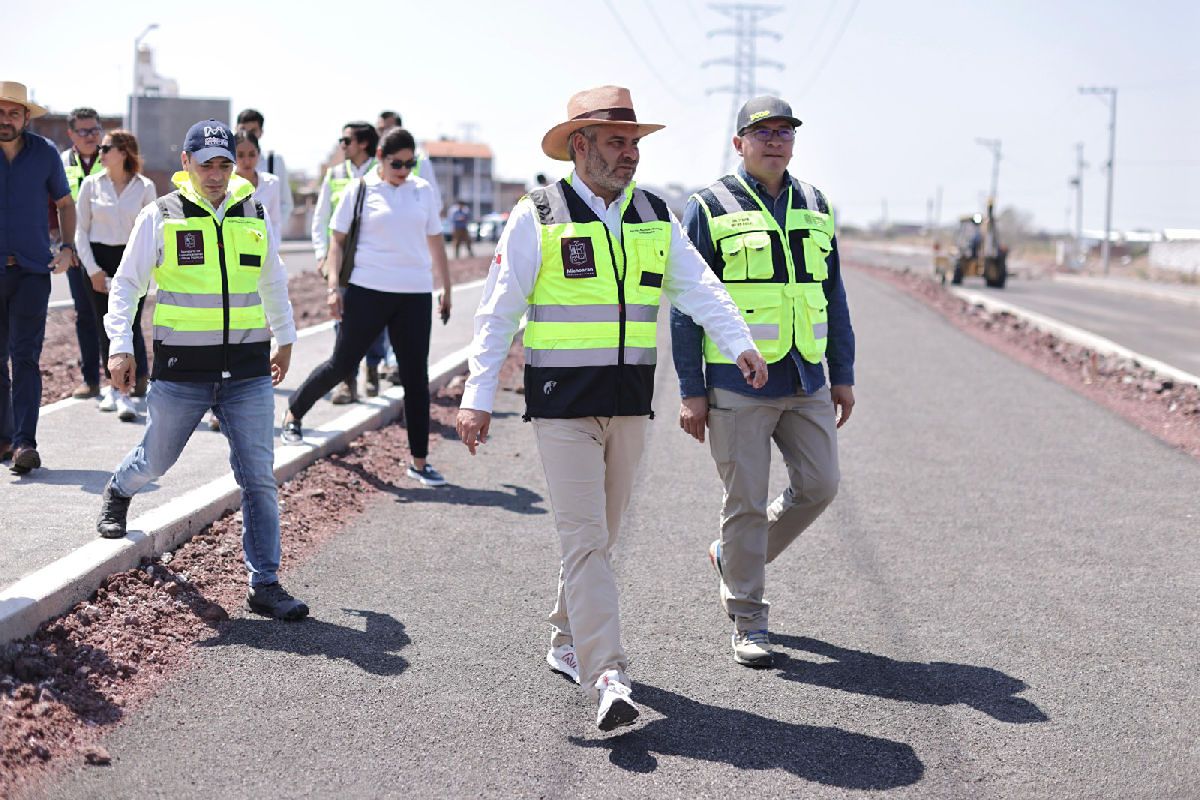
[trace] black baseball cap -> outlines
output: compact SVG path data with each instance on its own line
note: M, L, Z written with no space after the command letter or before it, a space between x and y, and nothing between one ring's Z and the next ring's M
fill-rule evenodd
M736 129L739 136L750 126L756 123L773 119L785 119L794 127L798 127L802 124L801 120L794 117L790 105L779 98L772 96L760 96L747 101L742 107L737 116Z
M200 163L204 163L216 157L224 157L236 163L235 135L227 124L213 119L196 122L188 131L184 143L184 151L190 154L193 159Z

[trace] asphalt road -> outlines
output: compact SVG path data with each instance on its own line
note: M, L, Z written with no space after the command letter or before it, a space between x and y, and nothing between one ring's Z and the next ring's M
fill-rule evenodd
M456 485L439 491L400 486L287 579L312 605L315 618L296 626L240 617L200 648L192 666L106 739L113 766L75 769L45 789L45 797L615 797L1193 798L1200 794L1195 643L1200 632L1200 554L1195 546L1200 465L1071 392L965 337L919 303L853 271L846 278L859 341L857 408L841 439L843 481L840 496L821 520L768 571L773 633L781 651L775 669L755 672L735 665L704 548L714 536L720 490L708 453L676 429L674 377L668 363L659 369L658 409L639 483L615 561L623 596L624 635L645 723L625 735L601 737L579 692L543 666L557 554L542 472L516 395L504 394L492 442L474 460L458 445L443 445L431 458Z
M1095 288L1104 285L1104 280L1098 278L1088 281L1094 285L1038 277L1027 279L1010 279L1003 290L990 290L997 298L1027 310L1042 314L1106 338L1127 348L1193 374L1200 374L1200 305L1196 304L1196 292L1185 294L1180 287L1164 287L1164 295L1175 289L1181 302L1121 292L1121 287L1133 282L1114 279L1112 288ZM846 249L848 258L891 269L932 270L927 252L890 251L850 244ZM968 279L965 287L984 291L982 279Z

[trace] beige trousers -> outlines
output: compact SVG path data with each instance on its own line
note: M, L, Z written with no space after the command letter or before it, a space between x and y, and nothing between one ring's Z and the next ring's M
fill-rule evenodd
M809 396L801 394L780 398L749 396L722 389L710 389L708 425L711 451L725 490L721 515L722 603L739 630L767 629L769 604L764 600L766 564L774 560L825 510L835 497L840 477L838 466L835 411L828 386ZM767 507L772 439L786 461L790 485Z
M610 558L624 513L629 504L634 478L644 447L647 416L569 418L532 420L561 545L561 561L557 603L548 618L553 627L551 646L574 643L582 687L595 700L594 682L608 669L618 669L624 676L628 662L621 644L618 593Z

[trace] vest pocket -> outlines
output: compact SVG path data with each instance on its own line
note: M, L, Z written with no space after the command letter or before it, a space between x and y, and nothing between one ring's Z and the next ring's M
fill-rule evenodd
M828 277L828 268L827 259L832 251L832 241L828 234L818 229L810 229L808 237L804 241L805 268L813 277L816 282L825 281Z
M747 263L744 242L742 236L732 236L721 240L720 247L723 264L722 279L726 281L743 281L747 279Z
M724 265L722 276L725 281L770 280L774 275L774 266L771 247L771 237L766 231L752 231L746 233L729 237L721 241L721 248Z
M260 272L266 257L268 248L265 234L254 225L238 224L232 226L231 235L235 259L235 265L239 270L256 273Z
M817 291L806 291L796 304L797 324L797 346L805 360L811 363L818 363L824 354L828 328L827 315L827 299L819 286Z
M646 239L638 239L633 242L639 272L638 285L654 292L661 289L666 262L666 251L658 241Z

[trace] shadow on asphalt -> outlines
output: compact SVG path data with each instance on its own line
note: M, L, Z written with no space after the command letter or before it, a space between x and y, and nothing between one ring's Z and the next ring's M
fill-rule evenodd
M582 747L610 749L610 763L629 772L649 773L658 769L657 754L724 763L740 769L782 769L803 779L826 785L865 790L885 790L914 784L923 777L924 767L911 745L834 728L790 723L739 710L706 705L666 690L636 682L632 692L636 702L654 709L664 716L624 735L602 739L570 737L572 743Z
M1028 688L1024 682L992 668L943 662L907 662L841 647L810 638L772 633L772 643L794 650L805 651L833 661L807 661L776 651L775 665L784 679L860 694L929 705L944 706L964 704L1003 722L1023 724L1046 722L1049 718L1032 702L1014 695Z
M275 620L247 617L229 621L216 637L197 643L202 647L239 646L305 656L320 656L335 660L344 660L371 674L385 676L399 675L408 668L410 662L395 653L411 643L404 624L387 614L359 609L342 609L345 613L366 619L365 630L328 622L311 617L299 623L281 623Z
M112 475L111 471L76 469L57 470L51 467L36 470L22 477L22 482L66 486L78 486L82 492L99 496L103 493L104 486ZM160 488L155 482L139 490L138 494L147 494ZM121 462L122 454L113 460L114 470Z
M329 462L334 466L351 472L376 489L394 496L398 503L439 503L457 506L480 507L494 507L525 515L540 515L548 513L547 509L536 505L545 501L541 495L526 488L515 484L501 484L507 491L488 489L475 489L448 484L442 487L399 486L367 471L362 465L339 461Z

